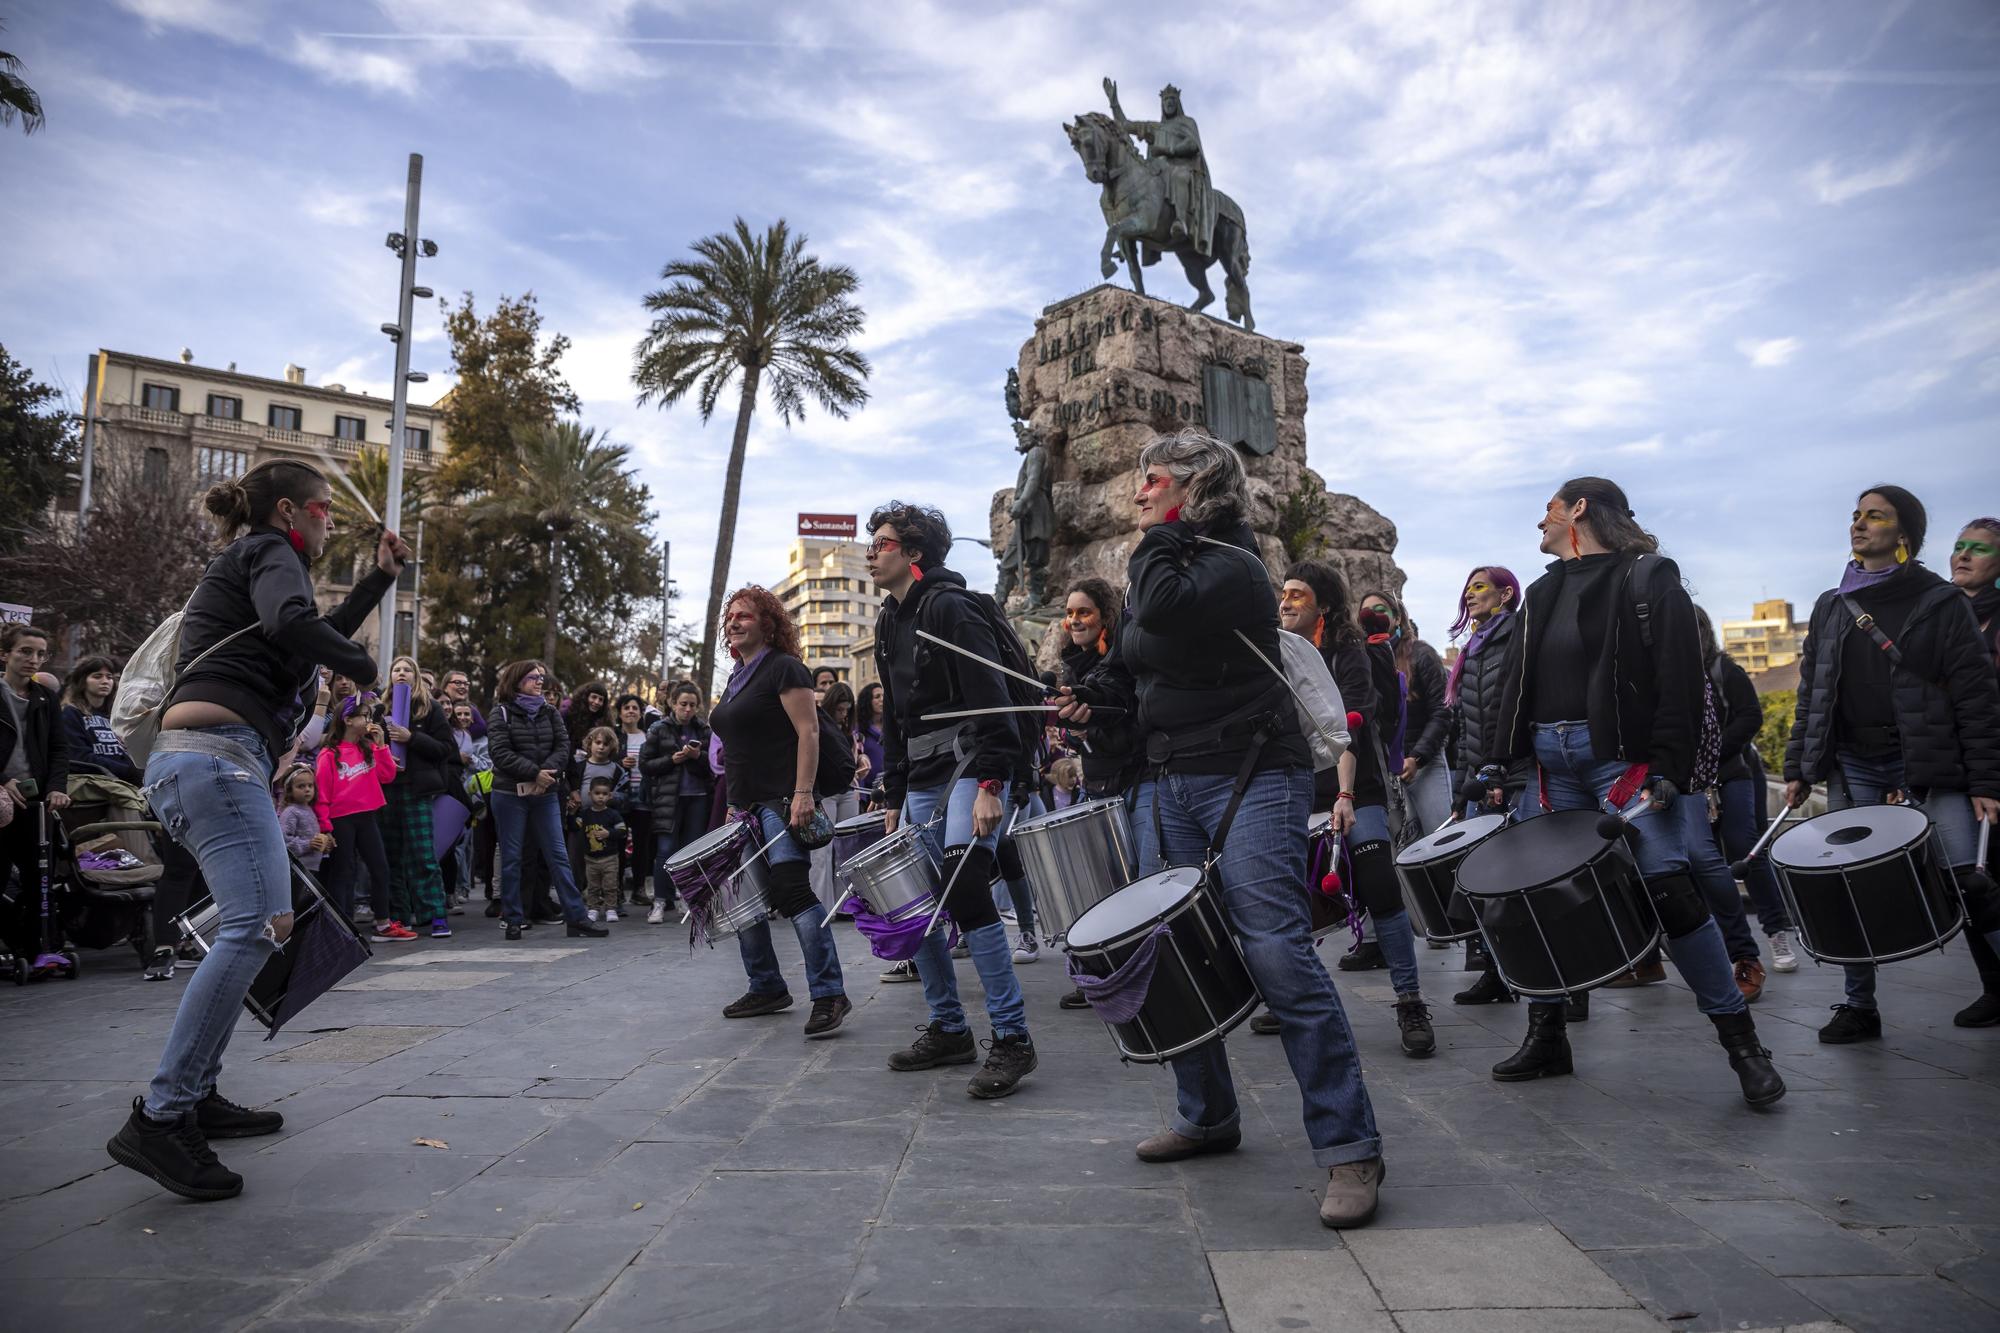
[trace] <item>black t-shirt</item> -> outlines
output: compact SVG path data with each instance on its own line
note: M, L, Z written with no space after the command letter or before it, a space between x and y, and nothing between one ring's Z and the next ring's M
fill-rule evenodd
M1531 719L1537 723L1582 722L1588 718L1588 681L1595 654L1586 645L1581 618L1583 597L1605 557L1585 557L1568 564L1536 649L1531 690Z
M610 806L601 811L586 805L581 814L581 824L585 842L585 855L594 858L615 856L622 850L625 825L619 812Z
M797 732L779 697L791 689L811 690L811 676L798 658L772 651L754 667L748 680L739 691L714 708L708 721L723 745L729 804L738 808L758 804L786 805L797 783Z

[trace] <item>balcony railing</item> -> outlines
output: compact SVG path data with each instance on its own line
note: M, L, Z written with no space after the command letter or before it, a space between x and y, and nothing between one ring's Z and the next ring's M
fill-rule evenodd
M204 433L239 437L289 451L322 451L337 458L357 458L364 447L386 448L386 442L357 441L334 436L275 427L241 419L171 411L126 404L106 404L100 412L107 422L122 422L156 433L170 432L184 437L198 430ZM438 450L406 447L404 457L412 465L426 468L436 466Z

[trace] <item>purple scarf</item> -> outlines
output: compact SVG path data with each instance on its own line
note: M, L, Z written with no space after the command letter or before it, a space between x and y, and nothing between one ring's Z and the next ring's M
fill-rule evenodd
M1845 566L1837 590L1840 594L1845 595L1877 586L1895 577L1902 572L1905 566L1893 565L1879 571L1865 571L1856 560L1850 560Z
M1512 613L1502 610L1490 616L1476 628L1453 663L1446 693L1446 704L1449 708L1457 703L1462 675L1467 661L1476 654L1504 616Z
M528 718L534 718L547 701L545 696L525 693L521 693L515 697L514 702Z
M739 662L732 670L730 677L725 687L723 698L725 702L732 698L746 686L751 676L764 659L769 655L771 649L768 644L750 658Z

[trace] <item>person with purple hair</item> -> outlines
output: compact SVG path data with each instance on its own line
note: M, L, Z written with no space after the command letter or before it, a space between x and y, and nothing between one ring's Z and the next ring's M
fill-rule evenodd
M1464 816L1470 818L1485 808L1488 785L1477 773L1486 756L1498 752L1501 696L1517 644L1516 628L1521 589L1517 577L1504 566L1476 566L1468 575L1461 591L1460 614L1448 631L1453 640L1470 631L1448 677L1445 698L1453 717L1447 747L1451 771L1463 775L1461 796ZM1454 1004L1509 1003L1516 998L1501 980L1479 936L1467 941L1466 970L1481 972L1472 986L1453 995ZM1508 772L1502 786L1508 799L1517 804L1527 798L1531 766L1524 761Z

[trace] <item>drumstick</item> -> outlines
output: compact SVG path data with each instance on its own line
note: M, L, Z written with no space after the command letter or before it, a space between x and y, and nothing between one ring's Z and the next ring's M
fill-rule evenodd
M773 845L789 833L790 829L788 825L780 834L768 841L750 858L745 858L739 865L723 882L725 888L730 884L752 863L757 859L764 856Z
M943 720L978 716L1058 710L1069 705L1051 703L1038 705L1021 705L935 712L921 715L921 720ZM1088 705L1094 714L1109 717L1123 716L1125 711L1122 707L1104 705Z
M1779 818L1771 823L1742 859L1731 864L1730 869L1732 876L1740 879L1747 878L1751 866L1764 852L1767 846L1795 812L1789 807L1781 812Z
M1001 664L994 662L919 628L916 633L920 637L986 666L1009 677L1023 682L1045 693L1047 688L1044 682L1013 670Z

